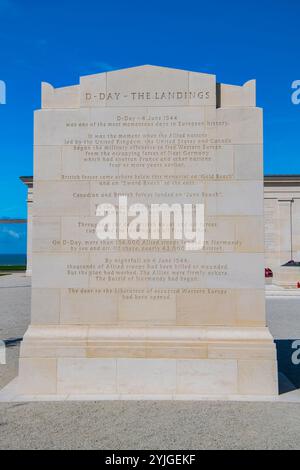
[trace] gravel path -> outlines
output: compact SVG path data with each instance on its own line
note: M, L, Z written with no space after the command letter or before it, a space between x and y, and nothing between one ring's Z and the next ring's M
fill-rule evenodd
M299 419L300 405L272 403L229 403L195 402L91 402L51 403L0 404L0 449L114 449L118 450L133 449L161 449L300 449L300 428Z

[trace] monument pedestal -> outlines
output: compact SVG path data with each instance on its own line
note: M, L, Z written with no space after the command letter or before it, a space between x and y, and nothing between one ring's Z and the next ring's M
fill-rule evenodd
M75 326L43 326L30 326L22 343L18 387L18 394L26 396L79 396L93 395L99 398L136 398L143 399L152 398L169 399L208 395L228 396L253 395L274 395L278 394L277 381L277 370L275 346L267 328L261 327L250 328L240 327L235 328L213 327L172 327L126 328Z

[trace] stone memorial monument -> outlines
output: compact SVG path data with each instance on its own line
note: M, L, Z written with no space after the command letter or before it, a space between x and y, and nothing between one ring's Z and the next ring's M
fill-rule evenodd
M256 106L255 80L240 86L218 84L214 75L152 66L142 66L82 77L79 85L56 89L46 82L42 86L42 109L35 112L32 297L32 318L21 347L19 375L14 385L16 395L74 399L88 397L103 399L150 398L178 399L211 397L268 396L277 394L277 367L275 345L266 325L264 279L263 158L262 110ZM204 244L202 248L187 249L183 240L172 238L128 238L127 226L117 227L117 239L101 239L96 235L100 218L97 209L101 204L115 205L118 217L120 213L119 199L126 196L128 205L204 204ZM128 226L133 219L129 211Z

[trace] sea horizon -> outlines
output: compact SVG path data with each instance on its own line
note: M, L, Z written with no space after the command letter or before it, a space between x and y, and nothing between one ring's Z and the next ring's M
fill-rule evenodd
M3 266L13 266L26 265L26 253L14 253L12 254L0 254L0 265Z

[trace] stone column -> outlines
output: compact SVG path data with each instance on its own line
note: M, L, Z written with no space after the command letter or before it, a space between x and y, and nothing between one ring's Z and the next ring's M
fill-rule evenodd
M23 176L19 178L27 187L27 257L26 276L31 276L32 272L32 214L33 192L33 176Z
M280 219L281 228L280 226L280 264L282 265L286 263L291 260L291 235L292 237L291 230L291 200L288 199L284 200L283 199L278 201L279 205Z

